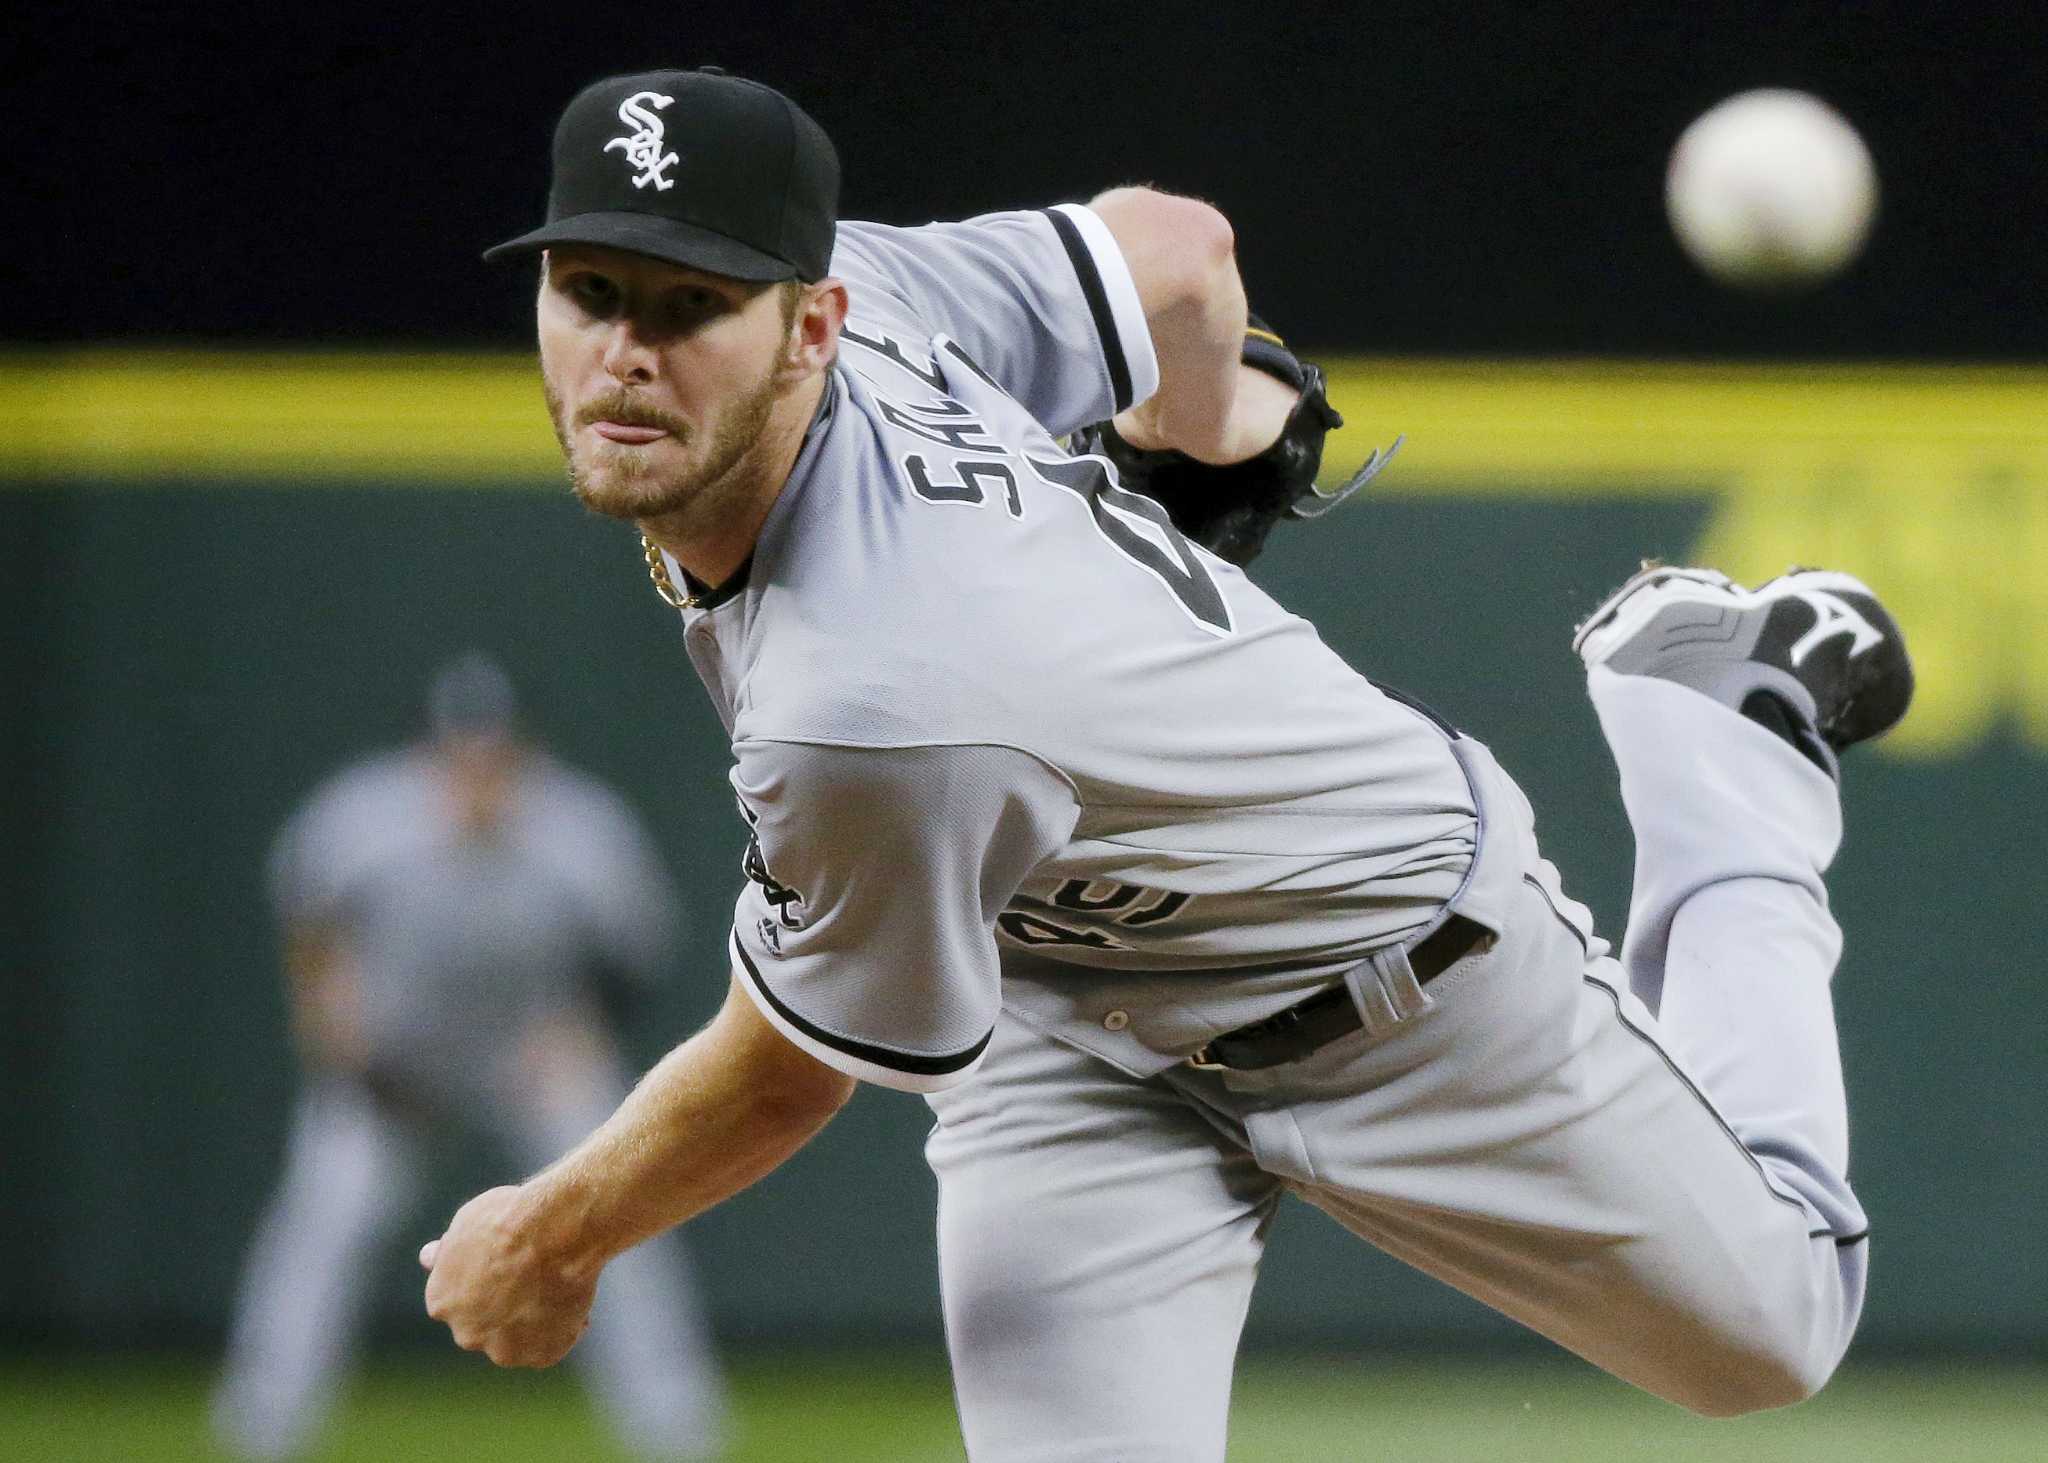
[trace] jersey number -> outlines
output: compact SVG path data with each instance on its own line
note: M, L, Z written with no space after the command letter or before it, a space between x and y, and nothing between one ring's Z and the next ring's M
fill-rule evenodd
M1123 557L1154 576L1195 623L1214 635L1229 635L1234 629L1228 605L1210 572L1159 502L1113 484L1101 459L1089 457L1049 460L1027 458L1040 480L1071 493L1088 505L1097 530ZM901 464L913 492L925 502L979 507L994 492L1014 519L1025 515L1015 472L1006 462L959 457L948 464L957 480L947 481L920 453L905 455ZM1139 529L1130 519L1141 519L1157 533L1156 539Z
M1194 622L1215 635L1229 635L1234 629L1228 606L1207 567L1172 523L1166 509L1155 500L1113 484L1102 458L1086 457L1049 460L1027 458L1041 480L1072 493L1087 503L1099 533L1124 557L1157 578ZM1158 532L1159 541L1141 531L1123 515L1142 519Z
M1133 928L1157 924L1173 918L1191 898L1185 893L1152 891L1137 886L1114 882L1105 893L1098 893L1092 880L1070 879L1051 897L1053 907L1102 918L1112 918L1117 925ZM1083 946L1100 949L1128 949L1122 940L1103 930L1075 927L1035 913L1006 909L995 921L1002 932L1019 944ZM1137 902L1146 895L1158 896L1142 904Z

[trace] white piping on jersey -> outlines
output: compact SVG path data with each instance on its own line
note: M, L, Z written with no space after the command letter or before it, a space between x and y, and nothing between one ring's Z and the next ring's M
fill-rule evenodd
M1122 346L1123 359L1130 376L1133 407L1149 398L1159 389L1159 367L1143 308L1126 260L1106 223L1087 206L1075 203L1055 205L1055 210L1073 221L1097 265Z

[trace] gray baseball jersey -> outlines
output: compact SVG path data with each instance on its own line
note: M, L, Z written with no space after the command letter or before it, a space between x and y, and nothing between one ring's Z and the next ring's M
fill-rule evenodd
M284 920L329 922L342 929L361 984L365 1040L378 1065L425 1091L475 1102L482 1078L531 1019L571 1003L595 961L643 981L652 980L675 933L674 895L637 820L609 790L541 755L532 755L496 837L462 838L442 777L430 753L409 751L382 755L345 770L323 786L281 832L271 859L272 893Z
M1218 1033L1281 1009L1377 948L1423 929L1461 889L1478 840L1474 796L1443 727L1358 674L1233 566L1185 540L1152 501L1120 489L1102 458L1068 456L1057 438L1149 395L1158 371L1133 282L1107 226L1085 207L1069 206L910 229L843 222L832 266L852 297L842 350L802 452L741 574L685 612L687 645L734 742L733 784L754 836L732 944L741 982L782 1033L826 1062L869 1081L926 1092L959 1082L981 1058L1000 1008L1140 1075L1162 1069Z
M368 1322L372 1267L426 1193L434 1130L417 1112L382 1101L394 1083L435 1117L459 1115L502 1147L495 1161L535 1172L585 1136L624 1098L627 1086L603 1043L575 1043L578 1059L548 1062L544 1079L517 1063L528 1021L569 1007L594 960L644 982L656 977L675 931L674 898L640 823L608 789L544 757L531 757L493 838L462 837L437 759L406 751L361 762L325 783L280 834L271 862L272 891L287 922L329 922L341 932L358 976L373 1084L311 1073L297 1104L282 1174L249 1249L213 1417L227 1452L239 1458L303 1456ZM652 1457L710 1457L720 1424L722 1385L676 1236L664 1236L613 1263L580 1353L598 1381L594 1396L620 1432Z

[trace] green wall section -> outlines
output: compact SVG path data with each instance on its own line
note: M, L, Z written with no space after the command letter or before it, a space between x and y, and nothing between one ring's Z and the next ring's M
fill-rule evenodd
M620 786L647 815L685 885L692 925L670 992L636 1021L635 1055L647 1060L711 1012L724 990L724 922L741 879L724 740L626 531L585 517L564 495L363 482L311 492L176 480L146 488L25 487L0 493L0 665L7 701L0 771L0 959L4 959L4 1220L8 1253L0 1336L132 1340L218 1330L244 1243L279 1160L293 1087L261 861L281 818L334 765L412 733L422 679L448 653L481 645L512 667L537 730L564 756ZM1875 1228L1868 1342L2038 1348L2048 1344L2040 1238L2048 1181L2040 1156L2048 985L2041 980L2043 754L2000 728L1949 756L1852 756L1847 846L1832 882L1849 943L1838 986L1855 1123L1856 1175ZM1625 915L1630 848L1612 776L1566 642L1571 624L1646 553L1683 559L1708 530L1707 495L1445 492L1382 495L1311 529L1284 530L1259 577L1361 668L1418 694L1491 745L1531 791L1548 851L1612 937ZM930 1181L918 1155L928 1115L916 1099L871 1090L786 1170L690 1229L719 1326L727 1335L938 1334ZM1283 1220L1250 1323L1254 1338L1394 1344L1507 1336L1506 1324L1297 1210ZM422 1331L413 1283L396 1257L382 1299L386 1327ZM510 1173L460 1142L441 1202Z

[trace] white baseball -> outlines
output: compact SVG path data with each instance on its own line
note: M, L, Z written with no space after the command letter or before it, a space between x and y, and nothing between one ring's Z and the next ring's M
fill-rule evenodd
M1667 170L1666 203L1672 227L1687 253L1708 273L1730 284L1767 286L1817 280L1837 271L1856 255L1868 233L1877 203L1877 182L1870 154L1858 133L1841 115L1813 96L1793 90L1763 89L1738 94L1711 108L1688 127L1674 147Z

